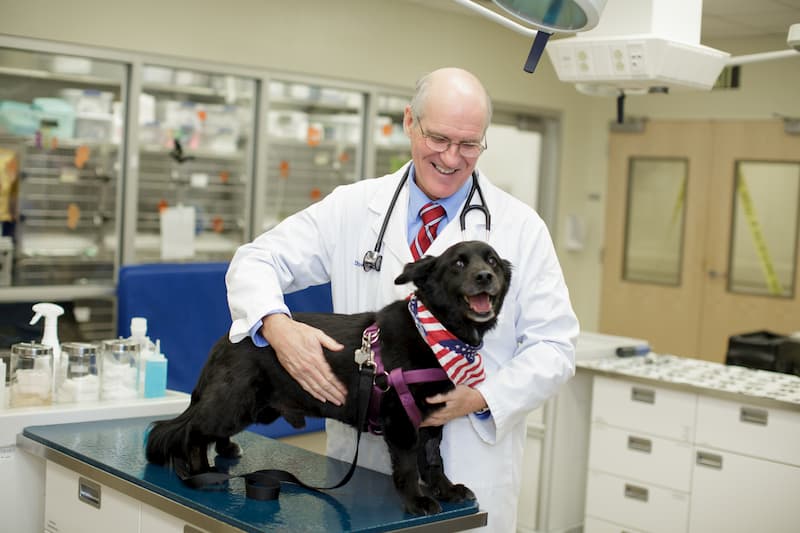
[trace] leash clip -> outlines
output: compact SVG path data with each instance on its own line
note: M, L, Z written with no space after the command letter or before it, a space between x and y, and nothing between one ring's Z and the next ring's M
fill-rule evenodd
M362 335L362 346L354 351L354 359L356 364L359 365L359 369L363 369L365 366L369 366L374 369L377 366L374 359L374 352L372 347L377 341L379 337L379 328L376 326L365 329Z

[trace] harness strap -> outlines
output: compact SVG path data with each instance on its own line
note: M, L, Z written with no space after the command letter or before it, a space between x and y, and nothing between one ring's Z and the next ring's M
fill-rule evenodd
M449 379L446 373L443 369L428 369L404 371L400 368L395 368L389 374L388 382L396 391L407 414L415 428L419 427L422 421L422 415L407 385L410 384L445 380Z
M445 370L440 367L404 371L398 367L389 372L385 370L381 355L381 347L378 336L374 335L371 345L375 364L375 381L369 403L369 413L367 425L367 429L371 434L382 435L382 428L379 418L380 406L383 394L394 388L398 394L400 400L415 429L422 423L422 415L407 385L412 384L448 380L449 378ZM372 324L366 331L377 331L377 324ZM383 386L377 383L379 379L385 379L387 383Z
M232 475L219 472L208 472L192 475L188 474L188 466L182 461L172 461L176 473L183 483L193 489L203 489L216 485L221 485L231 479L240 478L245 479L246 497L257 500L273 500L279 497L281 482L289 482L315 492L336 489L346 484L352 478L356 467L362 430L366 425L367 415L371 389L374 381L374 368L369 365L363 365L359 371L359 386L357 390L358 421L356 449L350 468L341 481L331 487L319 487L306 484L289 472L282 470L268 469L260 470L244 474Z

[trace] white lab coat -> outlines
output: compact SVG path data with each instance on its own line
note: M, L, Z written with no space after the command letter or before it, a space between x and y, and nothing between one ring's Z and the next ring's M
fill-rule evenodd
M530 207L491 184L483 174L479 181L491 214L491 230L488 240L501 257L513 263L512 282L496 327L484 339L483 355L487 380L478 386L493 415L484 421L471 416L446 423L441 449L447 476L454 482L464 483L474 491L483 510L489 511L487 531L510 533L516 529L517 500L521 481L526 415L556 393L559 386L574 374L574 343L579 327L546 225ZM392 174L339 187L321 201L292 216L237 251L226 277L232 318L230 339L238 343L267 312L281 307L283 293L330 281L335 312L352 313L378 309L396 299L406 297L413 287L393 284L404 264L413 261L407 241L408 184L401 191L385 231L382 270L365 272L360 265L366 251L372 249L395 189L406 167ZM463 237L458 219L449 221L426 253L437 256L449 246L462 240L486 240L485 220L478 210L469 212ZM338 422L328 420L328 455L347 461L352 460L355 443L355 430ZM359 465L390 473L388 454L382 438L364 434L359 455ZM471 203L480 202L476 193Z

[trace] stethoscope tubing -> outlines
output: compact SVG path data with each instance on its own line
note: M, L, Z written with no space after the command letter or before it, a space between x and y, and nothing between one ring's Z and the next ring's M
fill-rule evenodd
M373 250L368 250L365 254L362 264L363 269L367 272L373 270L380 271L382 260L382 256L381 251L386 230L388 226L389 220L394 209L400 193L408 178L411 166L411 164L409 164L394 192L382 224ZM470 211L477 210L482 212L484 216L487 236L491 228L491 215L479 184L477 171L473 171L472 176L472 186L459 216L460 228L463 235L466 229L466 216ZM480 204L471 204L476 191L479 193Z

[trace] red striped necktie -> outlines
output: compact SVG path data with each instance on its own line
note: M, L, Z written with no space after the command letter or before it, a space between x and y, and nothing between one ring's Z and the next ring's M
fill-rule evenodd
M422 225L416 237L410 246L412 255L415 261L419 259L426 251L436 237L438 225L442 220L446 213L442 206L433 202L429 202L422 207L419 213L422 220Z

